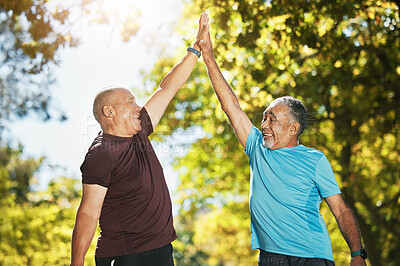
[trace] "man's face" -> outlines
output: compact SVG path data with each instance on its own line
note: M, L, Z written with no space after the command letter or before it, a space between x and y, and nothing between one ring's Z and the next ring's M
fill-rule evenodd
M263 137L263 146L270 149L277 149L281 148L290 147L297 145L297 136L290 133L291 127L291 117L289 107L285 105L281 104L276 104L278 105L269 106L264 113L262 123L261 125Z
M115 118L115 126L118 130L118 136L131 136L135 135L142 129L141 124L140 115L141 107L136 103L135 98L129 90L123 89L118 89L114 94L113 100L113 104L112 104L116 111Z

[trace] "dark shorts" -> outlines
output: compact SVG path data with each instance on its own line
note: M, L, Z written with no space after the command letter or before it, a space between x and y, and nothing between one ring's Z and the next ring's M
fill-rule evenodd
M335 264L333 261L325 259L319 258L307 258L291 256L273 253L264 251L265 250L260 250L260 253L258 263L259 266L334 266Z
M139 253L121 256L111 257L95 258L96 266L109 266L111 265L116 266L152 266L156 265L163 266L174 266L174 262L172 254L173 252L173 248L171 244L164 245L166 246L155 249Z

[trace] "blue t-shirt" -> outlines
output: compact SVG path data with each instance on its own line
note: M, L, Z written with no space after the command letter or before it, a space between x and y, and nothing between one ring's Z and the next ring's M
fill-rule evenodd
M323 198L341 193L328 160L322 152L301 145L273 150L266 148L262 145L263 140L262 133L253 126L247 139L245 153L248 154L251 174L249 194L250 202L251 228L251 249L262 249L269 252L300 257L333 259L331 243L325 223L320 212L320 204Z

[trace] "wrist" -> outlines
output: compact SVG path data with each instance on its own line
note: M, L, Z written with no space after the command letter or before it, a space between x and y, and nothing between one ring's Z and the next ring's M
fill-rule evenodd
M213 53L206 50L202 51L202 53L203 59L205 63L210 63L214 62L216 65L216 61L214 57Z
M356 251L351 252L351 257L357 257L359 256L365 260L366 258L367 260L367 253L365 249L361 249Z
M199 58L201 55L200 49L195 49L197 48L188 47L190 48L187 48L188 53L192 53L194 54Z
M195 42L192 47L193 48L199 51L201 51L201 49L198 43L199 42Z

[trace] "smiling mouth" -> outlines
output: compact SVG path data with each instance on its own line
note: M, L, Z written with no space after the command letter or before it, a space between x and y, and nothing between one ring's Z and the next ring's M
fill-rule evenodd
M272 137L272 134L263 134L263 137L266 138Z

